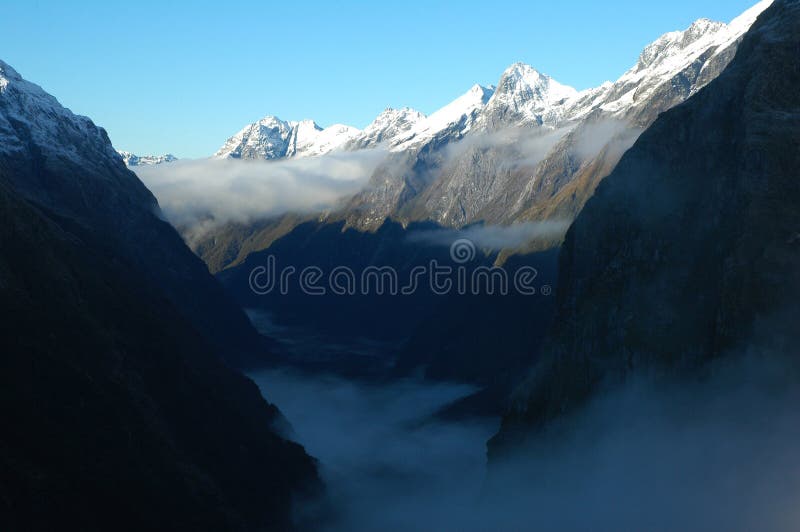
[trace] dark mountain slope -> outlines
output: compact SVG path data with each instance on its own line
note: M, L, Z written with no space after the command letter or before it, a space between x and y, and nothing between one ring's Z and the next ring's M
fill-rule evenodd
M762 15L742 43L733 62L720 77L686 103L663 114L626 154L611 176L602 183L568 232L560 260L558 312L544 357L519 395L517 404L490 445L492 453L521 440L545 422L577 408L603 384L619 382L636 371L659 375L695 371L715 357L750 348L797 357L800 281L800 85L800 1L779 0Z
M280 529L287 526L292 493L316 482L315 466L300 447L277 436L271 428L280 414L262 399L254 383L224 367L204 341L157 288L140 279L134 267L116 256L96 251L104 245L78 229L68 233L4 187L0 186L0 328L3 340L0 375L0 407L4 428L0 436L0 527L5 530L107 529Z
M209 273L206 266L187 248L175 230L159 217L160 213L156 200L135 175L126 168L120 156L113 148L104 130L94 125L88 118L74 115L39 87L25 80L9 66L0 61L0 78L4 82L0 97L0 181L7 183L25 199L91 230L110 250L129 261L138 271L159 286L168 297L213 344L219 354L235 364L253 362L263 355L264 343L251 326L243 313L225 294Z
M300 446L279 436L273 425L283 422L277 409L264 401L254 383L227 367L218 356L223 347L249 349L258 344L245 339L255 335L239 309L227 300L214 280L168 225L156 218L157 205L135 176L122 168L103 131L84 118L75 117L37 87L26 82L0 62L0 403L0 530L288 530L294 496L319 488L314 462ZM220 326L208 336L198 332L205 322L210 328L217 312ZM226 334L244 334L245 344ZM224 321L227 310L233 312L234 321Z

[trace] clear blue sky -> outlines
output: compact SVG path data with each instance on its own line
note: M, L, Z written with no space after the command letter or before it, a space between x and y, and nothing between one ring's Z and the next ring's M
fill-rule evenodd
M106 1L0 0L0 58L59 98L64 105L106 127L116 147L142 154L170 152L185 158L211 155L231 133L269 113L287 120L312 118L324 126L341 121L362 128L387 106L410 106L428 114L477 83L494 84L506 66L521 60L580 90L617 77L633 64L642 48L662 33L687 27L694 19L705 17L728 22L757 0L674 0L650 3L639 0L456 1L432 3L414 0L392 4L376 2L263 2L147 1L114 3Z

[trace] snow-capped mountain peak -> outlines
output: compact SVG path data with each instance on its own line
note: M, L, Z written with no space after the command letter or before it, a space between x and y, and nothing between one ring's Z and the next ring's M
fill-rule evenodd
M288 122L271 115L245 127L227 141L213 157L220 158L262 159L267 160L288 157L300 157L320 155L339 148L360 133L358 129L340 124L323 129L312 120L293 121Z
M373 122L364 129L364 133L382 129L386 126L392 124L414 124L426 118L424 114L416 110L409 107L405 107L397 109L388 107L378 115Z
M26 80L12 67L0 59L0 107L3 111L0 115L0 151L7 152L24 151L29 143L33 142L40 146L47 158L63 158L75 161L86 161L86 155L79 153L75 143L68 142L58 143L53 139L62 139L66 137L93 137L99 141L95 144L104 150L102 156L96 156L97 161L107 157L116 157L116 153L110 147L105 130L97 126L87 117L74 114L58 102L56 98L46 92L39 86ZM26 141L20 140L27 136L31 137Z
M494 87L487 87L475 84L465 93L430 115L417 122L404 136L399 138L393 149L398 150L406 149L411 145L427 140L452 127L456 127L460 136L471 129L483 109L494 93Z
M537 104L551 105L567 98L574 96L578 91L571 87L559 83L549 76L541 73L528 64L517 62L506 69L501 77L496 93L498 98L508 95L515 97L519 95L529 96Z
M486 105L494 93L494 87L485 87L475 83L469 91L430 115L427 120L427 127L433 130L437 131L445 128L451 124L457 123L465 117L470 121L474 118L474 113Z
M701 69L693 75L699 77L698 87L710 80L704 74L705 70L719 63L726 63L737 41L743 37L757 17L771 4L773 0L763 0L728 24L704 19L697 20L685 30L666 33L647 46L641 54L636 65L621 76L615 83L585 92L570 105L567 115L570 119L579 119L598 107L613 116L632 112L649 101L650 96L661 90L682 73Z
M726 24L705 19L696 20L686 31L674 31L663 35L644 49L635 68L637 70L643 70L653 68L674 58L693 44L707 36L724 30L727 26Z
M292 129L292 125L272 115L268 115L256 122L246 126L232 137L228 139L221 149L215 154L215 158L273 159L285 156L288 146L288 142Z
M527 64L519 62L513 64L504 71L492 96L488 102L480 121L483 127L492 128L510 123L525 124L540 124L554 125L562 116L560 109L565 103L579 94L577 90L569 86L559 83L549 76L538 71Z
M314 135L315 133L323 130L314 120L306 119L307 120L295 121L289 121L288 124L292 127L297 129L301 134L306 135Z
M389 107L383 111L361 132L345 145L345 149L352 150L394 145L398 139L406 138L411 130L426 119L424 114L414 109L407 107L396 109Z
M312 120L305 120L300 122L291 122L292 130L286 155L288 157L305 157L321 155L339 149L361 132L356 128L342 124L336 124L323 129Z

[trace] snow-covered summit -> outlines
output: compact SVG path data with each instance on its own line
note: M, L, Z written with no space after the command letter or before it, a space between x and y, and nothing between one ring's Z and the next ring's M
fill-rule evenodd
M731 57L736 45L762 11L771 4L773 0L763 0L728 24L701 18L684 30L666 33L645 48L634 66L617 80L580 92L521 62L512 64L502 74L496 87L475 85L462 95L428 116L408 107L385 110L362 131L341 124L322 129L312 121L284 122L272 116L246 127L226 142L216 157L269 159L320 155L335 150L355 150L383 146L396 152L417 147L435 138L458 139L474 131L491 131L506 128L531 127L557 128L571 125L598 111L610 118L634 117L647 112L647 107L659 108L677 103L712 79ZM655 98L665 105L652 105Z
M78 153L78 147L73 143L57 141L67 136L87 136L96 138L101 141L96 145L107 147L107 135L104 129L98 127L87 117L74 114L58 102L56 98L46 92L39 86L26 80L8 64L0 60L0 151L7 152L23 151L29 142L40 146L46 158L67 158L73 160L81 160L85 157ZM108 152L104 152L102 156L117 156L109 147Z
M220 150L215 154L216 158L252 159L273 159L284 157L287 150L292 127L289 123L270 115L246 126L233 136L228 139Z
M638 71L652 68L681 56L681 52L685 50L698 41L711 34L715 34L725 29L727 25L721 22L717 22L706 19L695 21L686 31L676 31L665 34L645 48L640 55L638 62L634 69Z
M223 147L213 156L217 158L252 159L277 159L287 157L301 157L321 155L339 148L359 133L359 129L341 124L337 124L324 129L311 120L296 121L284 121L274 116L269 116L246 126L235 135L227 140Z
M538 71L531 66L521 62L517 62L504 71L498 84L492 103L506 102L514 110L537 109L551 106L576 95L578 91L571 87L559 83L549 76Z
M419 122L394 143L393 150L398 151L412 147L443 134L449 135L456 139L476 130L486 130L501 127L516 127L541 123L555 124L561 117L564 104L579 93L576 89L559 83L552 78L523 63L515 63L504 71L497 86L474 85L465 93Z
M303 157L318 156L338 149L360 132L357 128L342 124L335 124L324 129L311 120L305 120L300 122L289 122L291 129L286 157Z
M446 130L455 128L458 135L463 135L471 129L480 113L494 93L494 87L487 87L475 84L467 92L420 121L403 136L396 145L395 149L403 149L413 144L427 140Z
M339 124L323 129L311 120L287 122L270 115L244 128L228 140L216 154L216 158L275 159L285 157L303 157L320 155L337 150L354 150L381 147L399 151L419 145L441 134L451 134L455 138L459 138L478 126L488 126L487 112L496 114L492 117L501 120L514 113L517 125L551 119L546 107L558 105L578 92L522 63L517 63L508 68L501 79L501 89L475 84L467 92L428 116L409 107L388 108L381 113L362 131L352 127Z
M361 149L396 144L398 139L406 138L410 132L426 119L423 113L408 107L397 109L389 107L382 112L361 132L345 147L349 149Z
M561 119L561 113L556 110L579 93L576 89L562 84L527 64L518 62L510 66L503 72L493 96L488 102L480 120L480 125L487 128L505 127L509 125L536 124L553 124Z
M704 19L696 21L683 31L675 31L664 34L645 48L634 66L620 77L616 82L583 92L573 102L566 114L571 119L577 119L598 108L607 113L620 116L641 105L646 105L650 97L680 76L682 72L697 70L696 74L703 80L703 70L713 68L718 61L724 61L723 54L731 54L736 44L749 29L759 15L771 4L773 0L763 0L728 24Z

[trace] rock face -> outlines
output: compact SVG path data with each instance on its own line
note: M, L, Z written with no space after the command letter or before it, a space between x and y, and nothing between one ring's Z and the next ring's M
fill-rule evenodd
M159 219L156 201L115 153L103 131L86 118L74 116L38 87L22 79L12 68L0 61L0 327L4 345L0 355L0 411L4 427L0 434L0 528L5 530L108 529L284 530L291 527L291 502L296 495L319 487L314 462L299 445L282 438L276 430L282 419L276 408L266 403L253 383L223 364L219 357L222 350L234 356L260 346L247 320L169 225Z
M800 151L800 92L800 1L779 0L762 15L743 41L734 60L722 75L683 104L663 114L639 139L599 188L569 230L560 257L558 307L554 329L529 382L519 392L517 402L489 447L496 454L526 438L549 421L579 407L602 385L616 384L635 372L656 376L695 371L711 360L726 354L752 350L797 357L800 283Z

